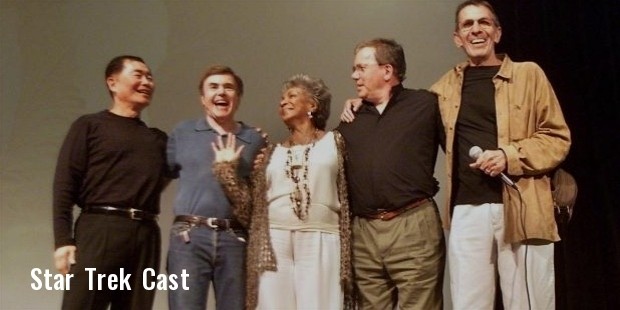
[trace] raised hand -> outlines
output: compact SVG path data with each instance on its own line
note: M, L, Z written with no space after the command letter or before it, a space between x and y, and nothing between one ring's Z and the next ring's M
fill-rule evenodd
M236 137L232 134L228 134L226 138L226 143L223 142L222 136L218 136L217 143L213 141L212 145L215 155L215 162L226 162L237 161L239 158L244 146L242 145L236 148Z

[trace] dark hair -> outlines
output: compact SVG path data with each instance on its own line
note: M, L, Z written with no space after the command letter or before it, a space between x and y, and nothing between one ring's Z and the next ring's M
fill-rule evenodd
M140 62L146 64L142 58L136 56L128 55L123 55L115 57L109 61L106 67L105 72L105 77L106 81L110 77L121 72L124 68L125 62L130 61ZM113 97L113 92L108 89L109 94Z
M354 50L355 55L362 49L368 47L375 48L375 57L379 65L390 64L394 69L396 75L401 83L406 79L406 62L402 46L393 39L380 38L376 38L371 40L358 43Z
M118 56L109 61L105 71L105 77L106 79L115 74L119 73L124 69L124 65L126 61L133 61L140 62L146 64L142 58L136 56L128 55L121 55L123 56Z
M493 16L493 20L495 23L497 27L501 27L499 20L496 13L494 9L490 3L484 0L467 0L458 5L456 10L455 17L455 30L459 30L459 15L460 13L465 7L470 6L482 6L487 8L491 12Z
M313 123L314 127L320 130L324 130L330 114L331 94L328 87L326 85L321 79L311 77L305 74L296 74L283 83L282 90L283 92L291 88L296 87L302 88L313 100L317 105L316 111L312 112L311 122Z
M244 89L243 81L230 67L222 65L214 65L207 68L202 77L198 86L201 95L204 95L203 90L203 85L205 80L209 77L213 75L229 75L234 78L237 89L236 89L240 97L243 95Z

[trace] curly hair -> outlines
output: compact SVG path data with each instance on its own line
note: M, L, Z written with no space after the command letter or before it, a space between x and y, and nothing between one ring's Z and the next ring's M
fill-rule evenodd
M296 74L283 83L282 90L283 92L291 88L296 87L304 89L310 97L314 100L317 105L316 111L312 112L312 122L315 127L320 130L324 130L330 114L331 96L329 89L321 79L312 77L305 74Z

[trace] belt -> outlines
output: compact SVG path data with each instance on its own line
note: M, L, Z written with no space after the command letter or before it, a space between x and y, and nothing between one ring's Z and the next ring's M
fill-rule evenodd
M372 213L360 215L359 216L364 218L371 219L380 219L384 221L388 221L394 218L407 211L417 207L427 202L433 201L429 198L423 198L412 203L399 208L388 210L383 210L381 209L377 210L377 213Z
M140 221L144 220L153 221L157 221L158 217L156 214L149 213L142 210L131 208L121 208L105 205L99 206L87 206L83 208L82 212L86 213L95 214L100 214L113 215L120 216Z
M205 226L211 228L215 230L230 230L228 229L237 230L244 229L242 225L236 220L232 219L222 219L210 217L206 217L191 215L179 215L174 218L174 222L187 222L187 223L199 226Z

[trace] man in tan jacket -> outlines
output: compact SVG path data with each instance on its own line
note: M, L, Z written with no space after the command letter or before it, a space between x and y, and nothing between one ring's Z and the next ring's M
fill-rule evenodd
M445 223L450 229L448 255L453 309L493 309L495 292L496 272L499 273L504 309L555 309L553 243L559 239L554 216L549 173L565 159L571 143L570 133L553 90L542 69L533 62L513 62L508 56L495 53L495 46L501 38L500 23L491 5L485 1L469 0L459 5L456 12L456 27L453 35L454 43L466 53L468 60L447 72L430 90L437 94L446 136L446 169L448 173L448 202ZM515 183L511 186L500 178L500 173Z

